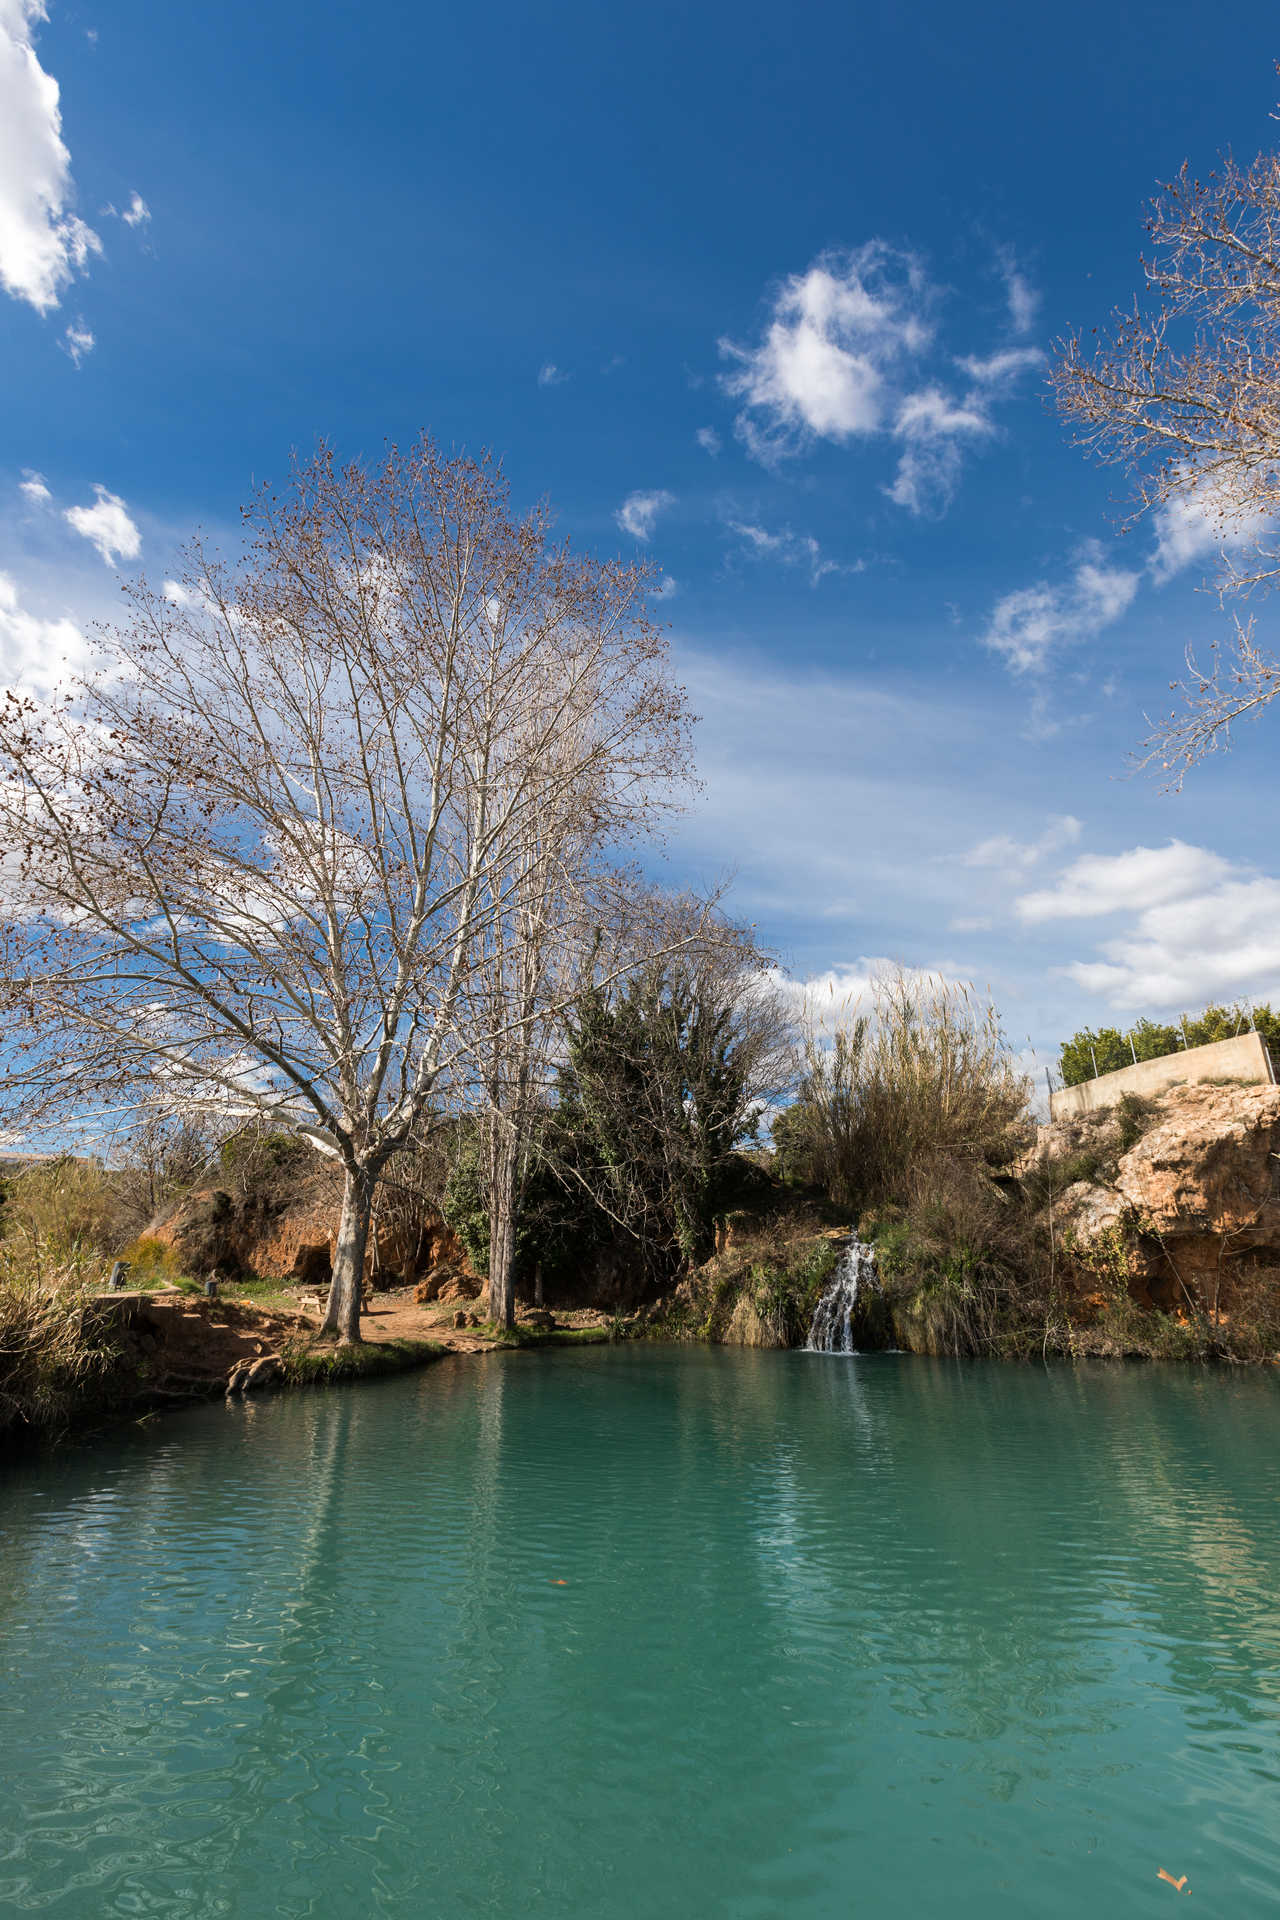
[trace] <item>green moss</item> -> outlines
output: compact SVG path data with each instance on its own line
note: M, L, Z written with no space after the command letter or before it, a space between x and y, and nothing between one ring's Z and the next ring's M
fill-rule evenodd
M481 1321L474 1330L496 1346L510 1348L530 1348L559 1345L606 1344L614 1335L610 1327L595 1326L582 1328L557 1327L552 1329L518 1325L514 1328L505 1328L491 1321Z
M336 1347L287 1346L282 1355L284 1378L288 1384L326 1386L391 1374L427 1365L450 1351L438 1343L408 1339L397 1339L391 1341Z

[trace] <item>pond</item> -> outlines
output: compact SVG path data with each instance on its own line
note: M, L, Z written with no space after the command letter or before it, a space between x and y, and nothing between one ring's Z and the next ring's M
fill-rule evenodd
M1077 1369L667 1347L462 1356L386 1383L201 1410L9 1469L0 1488L0 1911L58 1916L627 1916L1104 1916L1167 1913L1183 1874L1201 1917L1280 1914L1280 1396L1265 1375L1098 1365Z

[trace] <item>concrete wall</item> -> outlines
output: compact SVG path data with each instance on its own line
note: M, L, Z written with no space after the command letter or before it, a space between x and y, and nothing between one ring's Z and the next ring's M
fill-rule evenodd
M1114 1104L1124 1092L1152 1097L1175 1085L1222 1079L1268 1083L1275 1079L1265 1041L1252 1030L1229 1039L1145 1061L1050 1094L1050 1118L1055 1121Z

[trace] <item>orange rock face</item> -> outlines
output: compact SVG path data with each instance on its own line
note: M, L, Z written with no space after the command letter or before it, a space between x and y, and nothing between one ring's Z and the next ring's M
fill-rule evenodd
M1137 1142L1119 1157L1111 1179L1103 1171L1068 1188L1057 1203L1057 1225L1084 1252L1108 1246L1107 1260L1122 1259L1132 1294L1144 1303L1181 1311L1193 1303L1227 1305L1242 1265L1280 1265L1280 1087L1265 1085L1213 1085L1205 1083L1167 1090L1159 1099L1157 1112ZM1060 1123L1043 1131L1036 1159L1067 1157L1103 1137L1078 1123Z
M1160 1118L1120 1160L1115 1187L1134 1210L1165 1242L1175 1241L1190 1255L1193 1243L1208 1241L1214 1264L1222 1256L1280 1251L1280 1087L1198 1085L1174 1090L1162 1097Z
M297 1183L289 1194L269 1202L236 1196L220 1188L195 1190L149 1226L145 1237L172 1246L185 1267L197 1274L221 1271L244 1272L313 1287L328 1285L341 1208L341 1175L323 1166ZM470 1273L464 1249L438 1212L425 1207L415 1218L406 1219L401 1209L393 1217L376 1217L366 1258L366 1278L375 1286L413 1284L420 1275L442 1267L453 1273Z

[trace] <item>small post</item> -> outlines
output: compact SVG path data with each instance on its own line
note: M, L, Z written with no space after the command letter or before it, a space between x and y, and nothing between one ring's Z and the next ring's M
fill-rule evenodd
M1096 1058L1096 1054L1092 1042L1090 1042L1090 1051L1094 1075L1095 1079L1099 1077L1099 1073Z
M1182 1031L1184 1043L1184 1049L1190 1050L1190 1045L1186 1027L1185 1015L1180 1015L1180 1023Z
M1132 1030L1128 1035L1133 1063L1136 1067L1138 1063L1133 1037Z

